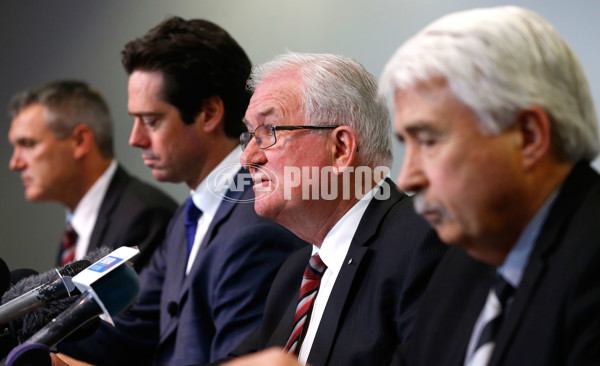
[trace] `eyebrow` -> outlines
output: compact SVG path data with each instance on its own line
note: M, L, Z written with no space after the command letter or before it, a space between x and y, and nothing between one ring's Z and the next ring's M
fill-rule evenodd
M438 134L440 130L431 125L427 123L427 121L422 120L420 121L415 122L417 123L412 124L405 128L406 133L412 135L423 132L426 132Z
M151 117L155 117L162 116L166 113L154 112L128 112L130 116L147 117L147 116Z
M276 110L274 107L268 107L268 108L257 113L257 116L259 120L264 119L264 118L275 114ZM242 121L246 126L248 129L248 125L251 123L244 117L243 116Z
M406 135L413 136L423 132L438 135L441 133L439 129L431 125L425 120L418 120L404 129L403 133L396 133L396 138L402 143L404 143Z

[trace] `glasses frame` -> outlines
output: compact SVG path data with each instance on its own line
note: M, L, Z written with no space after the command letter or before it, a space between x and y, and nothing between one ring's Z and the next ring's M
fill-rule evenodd
M240 136L240 146L243 152L247 146L250 142L255 136L255 131L261 128L269 128L270 133L273 137L273 143L266 146L260 146L261 144L257 142L257 146L261 149L265 149L269 148L273 146L277 143L277 136L276 131L288 131L292 130L313 129L317 130L324 129L333 129L339 127L339 125L328 125L318 126L302 125L280 126L275 126L271 124L264 124L257 126L251 133L250 131L242 133Z

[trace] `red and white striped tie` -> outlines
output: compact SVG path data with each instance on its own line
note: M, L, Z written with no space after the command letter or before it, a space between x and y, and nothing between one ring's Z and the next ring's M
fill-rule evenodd
M322 261L317 253L310 258L309 263L304 273L300 291L299 299L295 315L293 328L290 337L287 342L284 349L290 354L297 353L300 347L301 337L303 329L311 310L315 298L319 288L322 276L327 267Z

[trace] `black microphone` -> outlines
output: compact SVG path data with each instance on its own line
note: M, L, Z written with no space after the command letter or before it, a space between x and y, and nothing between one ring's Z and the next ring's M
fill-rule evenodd
M93 291L87 290L81 295L77 302L73 304L39 331L22 344L14 348L8 355L6 365L9 366L24 365L23 359L31 357L34 352L36 357L44 354L46 347L52 348L82 325L102 314L106 311L111 316L116 316L129 307L135 300L139 291L140 285L137 274L131 265L127 264L118 267L93 283Z
M10 272L5 262L1 257L0 260L0 296L2 296L6 290L7 290L10 285Z
M70 278L109 253L111 249L106 247L102 247L91 252L82 259L57 269L50 270L37 276L31 276L18 282L3 296L2 301L7 303L0 308L8 304L12 300L30 301L34 303L27 312L16 317L11 316L10 327L11 333L14 338L20 341L28 338L76 301L80 292L72 288ZM38 294L42 292L40 298L31 299L31 294Z
M92 264L87 260L80 260L64 267L63 269L55 271L49 271L34 277L29 277L20 281L10 290L3 296L0 308L0 324L5 324L12 320L21 316L51 301L70 296L75 288L70 276L64 276L63 273L78 273ZM24 287L28 289L31 285L39 282L43 283L24 293L20 292ZM15 294L21 294L15 298Z
M13 335L14 333L8 325L0 325L0 358L4 359L10 351L13 348L18 345L17 339ZM14 285L24 278L39 274L38 272L32 269L18 269L10 272L9 276L10 280L9 287Z

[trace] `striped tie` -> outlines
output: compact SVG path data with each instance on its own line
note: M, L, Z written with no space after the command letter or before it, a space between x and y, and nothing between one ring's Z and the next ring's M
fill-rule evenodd
M293 329L284 349L290 354L297 353L300 347L301 337L304 326L309 315L320 284L321 278L327 267L322 261L317 253L310 258L309 263L304 273L300 291L299 299L295 315Z
M75 252L76 244L78 236L70 223L68 223L63 234L62 243L62 248L61 261L63 266L69 263L74 260L75 256Z
M490 313L489 319L483 328L480 336L473 353L468 361L465 365L472 366L484 366L488 364L495 346L495 341L506 311L506 305L509 298L514 294L515 290L502 276L498 275L497 276L493 286L493 291L491 291L484 308L484 313L486 310Z

